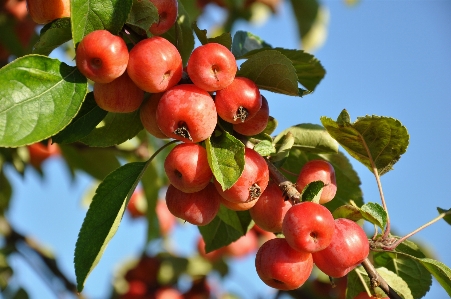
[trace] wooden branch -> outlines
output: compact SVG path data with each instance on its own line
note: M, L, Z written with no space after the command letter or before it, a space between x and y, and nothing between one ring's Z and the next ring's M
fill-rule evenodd
M368 275L370 279L371 287L373 288L378 287L382 289L389 297L391 299L402 299L388 284L379 274L367 257L362 263L363 268L364 268Z

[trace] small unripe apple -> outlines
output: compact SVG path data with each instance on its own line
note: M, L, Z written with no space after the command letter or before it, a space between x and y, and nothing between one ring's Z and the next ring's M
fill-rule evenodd
M295 249L300 251L304 251L313 253L324 249L329 245L332 239L335 227L334 219L330 211L322 205L311 202L302 202L292 206L286 213L283 220L282 231L289 245Z
M335 172L333 166L328 162L324 160L313 160L307 162L302 168L298 176L296 183L296 189L300 192L310 183L316 181L322 181L324 184L319 202L320 204L324 204L332 200L335 196L337 189Z
M162 139L168 138L161 130L158 126L156 119L156 112L159 101L164 93L156 93L154 94L150 94L149 98L144 101L140 108L140 118L144 128L148 132L155 137Z
M129 113L137 110L140 106L144 97L144 91L139 88L130 78L125 71L121 76L108 83L94 83L93 91L94 93L94 98L98 106L104 110L115 113Z
M231 84L235 77L237 71L237 67L235 57L229 49L218 43L207 43L209 44L202 45L194 49L189 58L187 67L187 71L190 78L195 85L207 91L216 91L224 88Z
M182 76L182 59L176 47L169 41L159 36L155 36L143 40L137 43L130 51L130 57L127 68L127 71L131 79L142 89L147 92L154 93L160 93L176 85L180 80Z
M70 0L26 0L29 13L31 17L34 21L39 24L46 24L52 21L57 19L66 17L70 17Z
M256 270L258 275L263 282L269 286L281 290L293 290L302 286L307 280L311 273L313 266L312 254L295 250L290 246L288 244L284 238L276 238L267 241L259 248L256 255L255 264Z
M179 190L172 185L169 185L166 194L166 201L169 211L175 216L195 225L201 226L206 225L212 221L219 211L220 203L220 196L211 182L210 184L203 189L197 192L191 193L186 193Z
M213 174L208 163L207 152L205 148L195 143L182 143L174 147L167 156L164 162L164 168L169 181L173 186L182 191L188 193L197 192L205 188L210 182L213 176Z
M320 251L312 253L313 259L317 267L327 275L336 278L343 277L360 264L369 255L369 243L366 235L363 229L356 223L348 219L342 218L335 219L335 227L331 242L326 248Z
M77 46L75 59L77 67L81 73L89 79L97 83L108 83L119 77L125 72L129 58L129 54L127 46L122 38L112 34L106 30L96 30L86 35Z
M152 24L149 30L153 35L160 35L164 33L170 29L175 23L177 19L178 9L178 0L149 0L157 8L158 12L159 18L158 22Z
M285 215L292 205L289 201L285 201L282 191L276 183L270 182L265 190L255 204L249 211L252 218L257 225L266 231L280 233L278 232L282 232L282 225Z
M182 84L173 87L165 92L161 98L157 107L156 118L158 126L163 133L169 137L187 142L191 142L196 143L204 140L211 136L217 124L217 115L215 105L212 98L209 93L192 84Z

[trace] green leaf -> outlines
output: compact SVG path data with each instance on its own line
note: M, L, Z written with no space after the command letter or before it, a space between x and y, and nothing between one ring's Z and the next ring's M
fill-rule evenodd
M271 161L277 166L281 166L285 161L289 155L290 154L290 150L292 149L295 142L295 138L293 134L292 133L288 131L283 135L282 136L279 134L280 137L277 142L274 140L275 143L278 143L274 146L276 147L276 151L275 155L271 156Z
M197 5L196 1L188 0L179 0L179 6L181 2L182 6L183 5L191 21L192 20L196 20L198 16L202 13L201 8Z
M269 115L267 125L265 129L262 133L270 135L274 132L277 127L278 123L276 119L274 117L270 116Z
M290 152L288 157L281 167L281 170L290 181L295 182L302 167L307 161L318 159L322 159L330 162L334 168L339 188L337 188L337 192L333 200L332 200L324 205L332 212L342 205L349 204L352 199L357 206L361 206L363 202L362 192L360 188L361 181L349 161L344 154L340 152L337 154L316 154L308 152L304 152L298 149L293 148Z
M205 248L207 253L227 245L237 240L247 232L250 226L252 220L248 211L233 211L221 205L218 215L208 224L204 226L197 226L206 244Z
M259 37L249 32L243 31L237 31L233 37L232 48L232 52L237 59L243 58L244 55L251 51L264 48L273 48L269 44L264 41Z
M334 218L334 219L343 218L349 219L353 221L357 221L363 218L359 207L353 205L347 204L341 206L334 210L332 214Z
M302 191L301 195L302 201L311 201L319 204L319 200L321 196L322 190L325 186L324 182L320 181L315 181L310 183L302 190Z
M380 205L376 203L368 203L362 206L361 207L361 212L363 217L368 221L376 225L382 229L382 231L384 231L387 224L387 220L388 216L386 212L381 205Z
M379 175L383 175L392 169L393 165L399 160L402 154L406 151L409 141L409 136L407 130L398 120L387 117L371 116L359 117L356 122L350 124L350 117L346 110L343 110L338 118L336 122L327 117L321 117L322 123L332 137L337 140L350 155L362 163L373 173L372 162L374 163Z
M264 157L276 152L274 145L271 141L265 140L263 140L261 141L255 145L253 149L259 153L260 155Z
M70 124L56 135L52 137L52 142L63 144L71 143L77 141L86 136L104 119L108 112L99 107L95 102L93 92L87 94L84 102L81 107L78 113L74 118Z
M438 212L441 214L446 214L443 219L449 224L451 225L451 209L445 210L439 207L437 207Z
M133 1L131 0L71 0L71 19L72 35L75 46L88 34L93 31L104 29L109 31L113 34L117 35L122 28L128 17L131 10Z
M216 132L208 139L206 141L206 146L209 164L216 179L221 185L224 190L230 188L239 178L244 168L244 144L226 131L222 131L216 136Z
M77 284L77 291L82 292L87 277L99 261L107 245L118 229L121 220L127 203L147 166L147 162L135 162L124 165L108 175L102 183L98 187L86 215L79 233L75 248L74 261Z
M293 147L298 148L304 151L308 151L314 153L338 153L338 144L336 140L332 138L325 128L320 125L307 123L305 124L299 124L295 126L290 127L284 130L275 137L274 141L276 144L276 148L278 148L279 142L289 131L293 135L294 139Z
M319 4L317 0L307 0L301 1L295 0L291 0L292 10L294 13L297 21L299 33L302 40L310 31L317 17L319 10Z
M446 291L451 298L451 269L444 264L438 261L432 259L426 258L422 258L424 259L420 259L420 261L425 268L433 275L440 284Z
M99 125L86 136L79 140L87 145L94 147L108 147L122 143L136 136L143 128L139 115L139 110L129 113L108 113L101 124Z
M126 23L133 26L140 28L147 33L152 24L158 21L159 19L158 11L154 4L151 1L133 0L131 11L127 19Z
M12 193L12 187L8 179L4 174L3 168L1 166L0 169L0 215L3 215L6 210L8 209Z
M241 67L236 76L240 76L248 78L255 82L260 89L263 89L278 93L294 96L300 96L298 86L296 70L292 64L291 60L277 50L264 50L249 57L246 61L241 64Z
M191 27L191 21L183 6L179 0L178 5L178 15L177 20L174 26L162 36L170 41L176 46L178 50L182 57L183 65L187 65L187 62L194 48L195 43L193 31Z
M55 49L66 42L72 39L71 27L70 18L62 18L54 21L46 25L41 29L39 39L32 49L34 54L48 55Z
M62 144L60 146L64 160L72 170L81 170L85 172L98 180L103 180L109 173L121 166L115 154L115 151L111 149L99 148L92 148L67 145Z
M0 69L0 147L17 147L34 143L46 139L62 130L67 125L77 113L86 95L88 86L86 78L74 67L69 66L57 60L38 55L30 55L19 58Z
M224 46L229 49L231 49L232 45L232 38L230 34L231 33L226 32L217 37L209 38L207 36L207 30L203 29L203 30L199 29L196 22L193 22L192 27L193 30L202 45L204 45L208 43L218 43Z

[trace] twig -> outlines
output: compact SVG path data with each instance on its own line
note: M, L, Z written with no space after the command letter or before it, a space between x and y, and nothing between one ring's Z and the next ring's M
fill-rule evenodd
M364 268L368 275L370 279L371 287L373 288L378 287L384 291L389 297L391 299L402 299L388 284L379 274L371 263L367 257L362 263L363 268Z
M296 188L295 184L288 180L277 168L273 163L268 160L266 160L271 178L273 179L276 184L280 187L284 195L285 199L286 200L290 201L293 205L297 203L301 202L301 194Z

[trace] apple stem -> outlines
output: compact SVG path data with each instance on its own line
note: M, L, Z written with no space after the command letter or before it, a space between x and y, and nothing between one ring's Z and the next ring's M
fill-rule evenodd
M381 201L383 208L387 214L387 224L383 235L383 239L386 239L390 233L390 220L388 212L388 210L383 192L382 185L380 180L380 176L378 172L377 168L372 158L371 153L365 141L362 136L360 136L363 144L368 155L370 163L371 163L372 170L375 177L380 195Z
M362 263L363 268L364 268L368 275L370 279L371 287L373 288L378 287L382 289L388 296L391 299L402 299L379 274L371 263L367 257Z
M390 251L393 250L404 241L420 231L436 222L445 217L445 216L449 213L446 212L442 213L438 216L432 220L425 224L421 226L415 230L401 238L397 239L396 242L395 242L388 246L384 246L382 249Z
M301 196L300 192L296 189L296 185L290 181L279 171L275 165L268 160L266 160L271 178L272 178L282 191L284 195L285 200L286 200L290 201L292 205L301 202Z

